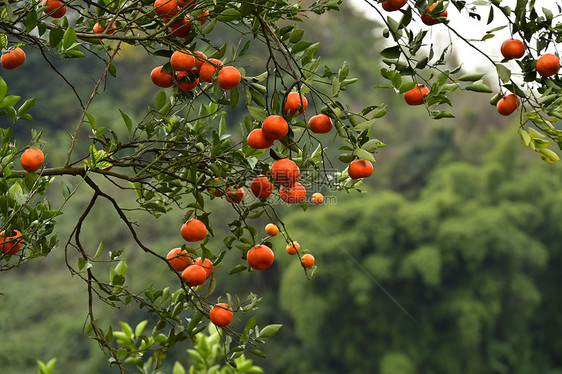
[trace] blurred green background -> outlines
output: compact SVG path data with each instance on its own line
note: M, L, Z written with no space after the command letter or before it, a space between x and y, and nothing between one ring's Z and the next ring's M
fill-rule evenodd
M216 273L218 285L215 295L256 293L263 298L258 315L260 325L283 322L284 328L265 346L266 359L253 358L267 373L300 374L529 373L562 374L562 320L560 294L562 255L562 175L560 165L546 165L537 155L522 146L513 123L497 114L485 94L457 94L452 97L456 119L430 121L424 108L408 107L394 92L372 89L375 84L385 84L379 72L382 28L345 6L342 11L300 23L308 40L320 41L322 61L336 70L345 59L359 82L349 87L341 101L356 104L356 108L387 102L388 114L373 127L375 136L390 146L380 152L373 176L365 181L365 193L337 193L324 188L327 203L304 211L295 206L281 208L292 238L315 255L318 267L315 277L308 282L296 258L286 255L281 237L273 241L277 260L269 271L228 275L229 269L240 260L240 251L233 249ZM0 276L0 374L36 373L36 361L57 357L56 373L113 373L93 341L83 334L87 307L86 285L78 278L72 278L65 264L64 243L92 193L81 187L58 221L60 250ZM38 99L32 124L18 122L17 133L21 142L29 141L31 128L44 130L45 151L50 167L63 162L71 131L78 122L79 107L71 89L44 63L38 51L30 51L25 65L15 71L1 73L12 93ZM150 57L142 49L125 46L116 61L118 80L110 78L91 110L99 124L121 132L125 130L118 107L137 119L158 91L148 77L152 67L165 63L164 58ZM130 270L126 283L139 291L152 284L179 287L177 278L137 248L113 212L98 206L84 228L84 241L95 249L101 239L108 250L125 249ZM131 213L149 247L163 254L182 243L177 239L182 213L173 212L158 219L146 214ZM94 58L56 63L71 80L84 101L103 67ZM131 307L113 311L98 303L99 320L135 324L144 319L155 322L155 317ZM217 239L227 232L228 218L236 214L227 202L216 199L211 217ZM169 373L175 359L189 366L186 343L170 353L165 372ZM253 58L238 62L250 69L263 63L265 53L255 52ZM134 207L136 197L114 190L123 206ZM63 200L55 185L50 192L54 207ZM228 31L217 29L212 36L228 40ZM248 316L237 315L234 322L243 328ZM235 114L228 125L238 132ZM254 225L262 227L268 222L257 220ZM333 157L336 168L345 167ZM332 142L331 134L322 138Z

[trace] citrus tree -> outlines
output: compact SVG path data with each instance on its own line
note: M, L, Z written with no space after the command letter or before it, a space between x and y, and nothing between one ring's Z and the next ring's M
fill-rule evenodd
M212 274L227 255L241 257L230 273L268 270L275 258L268 238L282 233L288 244L294 242L276 208L279 203L293 205L322 204L323 196L310 187L320 182L341 190L355 190L360 180L373 174L374 155L386 144L375 138L373 124L386 114L386 104L377 102L360 109L339 99L340 92L359 79L351 76L348 64L325 66L317 55L319 44L306 39L298 24L307 17L321 17L325 12L338 10L339 0L293 2L285 0L231 2L220 0L81 1L3 2L0 19L3 75L25 63L25 52L37 51L75 95L80 118L73 124L64 162L53 164L43 152L40 128L23 139L13 136L19 121L33 121L29 111L38 102L33 98L19 98L0 77L1 151L0 212L2 216L0 271L13 270L38 257L48 255L59 243L64 249L69 271L86 283L88 304L87 332L98 342L109 363L125 373L128 365L144 373L158 370L170 349L187 338L194 341L210 320L220 328L225 360L233 365L245 351L264 356L259 348L281 325L259 326L252 313L261 298L252 293L244 300L237 295L213 295L216 284L229 282ZM562 144L556 121L562 117L556 43L560 38L559 12L535 8L535 2L519 1L514 6L501 1L364 1L379 16L390 44L379 52L386 67L380 71L387 83L374 86L404 95L405 105L424 105L431 119L453 118L451 91L464 90L485 93L499 92L490 100L504 116L518 111L522 142L549 163L559 160L550 143ZM121 79L113 61L126 44L141 49L162 62L145 76L163 90L146 102L149 107L138 122L124 109L115 108L121 123L99 123L92 105L108 79ZM138 250L177 276L176 289L148 287L137 291L127 286L127 277L136 270L128 266L125 252L104 250L103 237L95 245L81 241L84 222L100 202L108 202ZM431 42L432 28L446 28L481 54L478 44L462 36L462 26L448 24L447 12L454 9L465 16L480 19L479 11L486 10L488 23L500 16L503 25L486 31L481 40L501 47L504 60L487 59L496 69L495 85L485 80L485 74L464 74L461 66L449 66L450 46L438 51ZM130 219L129 210L140 210L157 217L177 209L184 215L177 227L178 246L165 252L149 247L138 236L143 224ZM104 66L87 100L82 100L70 79L53 64L54 59L98 59ZM114 308L133 304L157 317L150 329L145 322L133 328L123 321L118 329L96 317L96 299ZM65 204L71 204L77 185L68 181L77 179L91 190L91 196L69 238L57 238L56 219ZM237 213L226 237L215 237L209 200L221 199ZM303 266L303 281L316 271L313 254L289 244L287 248ZM56 182L63 187L64 204L55 207L44 194ZM113 193L115 189L136 196L136 207L124 206ZM507 27L518 41L496 42L493 33ZM247 57L255 51L266 54L264 66L250 66ZM325 147L335 143L341 147L338 160L329 160ZM252 219L265 215L272 223L264 230L252 226ZM246 318L245 327L239 331L228 327L235 315ZM226 43L214 31L221 27L237 40ZM233 136L233 124L241 127L245 139ZM221 250L210 251L209 243L223 243ZM516 59L515 67L505 62Z

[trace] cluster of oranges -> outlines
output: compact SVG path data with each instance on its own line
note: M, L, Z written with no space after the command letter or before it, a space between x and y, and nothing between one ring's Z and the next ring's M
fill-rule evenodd
M44 162L44 154L40 149L34 148L30 148L23 152L23 153L20 157L20 162L23 169L29 172L33 172L39 170L42 166ZM7 236L4 230L0 234L0 252L1 252L7 255L13 255L20 251L23 245L23 238L21 232L14 229L15 235L11 236Z
M560 68L560 60L555 54L547 53L538 58L536 62L536 70L539 75L544 78L549 77L557 73ZM506 60L517 59L523 57L525 53L525 46L523 42L513 38L504 41L500 48L501 54ZM410 90L406 91L403 95L405 102L409 105L421 105L425 103L425 98L430 91L428 87L421 85L416 85ZM496 105L498 113L506 116L511 114L517 109L520 104L520 99L514 94L507 94L500 99ZM440 13L438 18L434 18L430 14L437 4L433 3L421 15L421 19L423 23L430 26L442 22L448 16L447 9ZM396 11L403 7L407 2L407 0L387 0L382 3L383 9L387 11Z
M301 258L301 263L303 267L307 269L312 267L315 263L315 259L312 254L306 253ZM290 255L294 255L298 253L301 248L299 243L295 241L292 241L286 245L286 252ZM270 236L276 236L279 232L278 226L272 223L268 223L265 228L266 233Z
M222 61L212 58L208 58L203 52L199 51L180 50L173 53L170 59L170 64L174 72L173 74L163 70L163 66L158 66L153 69L150 75L153 83L158 86L164 88L172 87L174 80L177 81L178 92L187 92L193 90L201 81L212 82L214 76L218 73L217 82L222 89L227 90L234 88L241 82L241 75L237 68L230 66L223 66Z

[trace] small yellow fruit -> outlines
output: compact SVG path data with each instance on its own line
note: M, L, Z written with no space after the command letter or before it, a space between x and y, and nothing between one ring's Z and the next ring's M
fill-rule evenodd
M294 241L293 241L286 246L286 252L290 255L295 255L300 249L300 245L298 242Z
M266 233L270 236L276 236L279 232L279 230L278 226L272 223L270 223L266 225L265 229Z
M314 204L319 205L323 203L324 201L324 196L320 193L317 192L312 195L311 199Z

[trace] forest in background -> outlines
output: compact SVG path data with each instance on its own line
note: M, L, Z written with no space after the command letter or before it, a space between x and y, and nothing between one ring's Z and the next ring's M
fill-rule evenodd
M260 319L264 323L281 322L285 325L266 347L267 360L254 359L267 373L352 373L377 372L383 374L435 373L561 373L560 349L558 301L562 207L562 179L559 165L545 165L521 146L515 129L489 105L486 94L477 99L455 95L454 120L430 121L423 109L407 107L390 89L384 98L364 94L380 83L379 32L371 22L348 9L324 18L325 26L311 20L300 25L313 40L319 40L324 63L346 55L353 76L360 76L360 83L347 92L349 102L388 103L388 114L372 128L388 146L378 156L374 177L364 183L369 194L336 194L328 190L321 191L338 202L310 208L285 222L293 237L305 248L314 248L319 268L315 277L309 282L293 259L285 255L282 241L274 241L277 261L271 272L238 274L229 277L230 287L240 293L251 283L261 298ZM44 260L31 263L15 271L2 274L0 304L11 306L0 308L0 367L4 373L35 373L37 361L57 357L57 372L113 373L82 331L85 324L84 284L70 276L64 262L64 243L69 232L60 231L60 249ZM69 138L65 132L76 122L76 109L65 105L73 93L54 72L38 70L40 56L30 53L24 70L3 74L8 86L48 104L33 108L34 126L43 128L46 153L51 160L61 159ZM157 91L147 74L157 62L136 50L125 48L116 63L122 83L116 97L103 93L92 110L99 114L98 121L117 131L126 131L117 108L133 113L149 105ZM105 248L129 248L134 258L127 258L128 265L144 269L151 279L175 289L177 278L160 267L154 269L111 216L101 208L87 221L85 237L97 242L102 232ZM174 246L181 217L167 214L157 218L131 212L135 219L151 226L142 233L148 244L165 254ZM96 67L92 59L74 61L68 73L81 78L79 95L88 95ZM65 214L58 218L59 228L70 227L83 207L78 204L63 208ZM152 316L123 308L113 318L133 324ZM213 212L217 230L221 229L220 220L232 213L229 204L217 198ZM188 365L187 344L170 353L173 358ZM146 288L145 279L127 278L138 289ZM403 311L375 284L379 282L405 310ZM229 126L237 127L236 112L230 117ZM20 126L18 133L29 134L30 127ZM217 272L228 270L228 260ZM132 196L122 196L123 206ZM63 195L52 189L53 198Z

